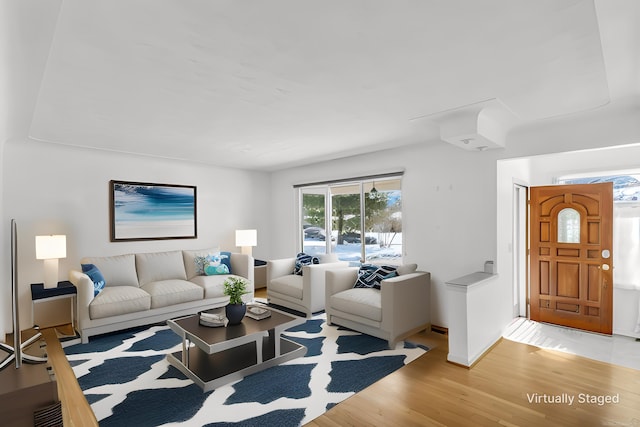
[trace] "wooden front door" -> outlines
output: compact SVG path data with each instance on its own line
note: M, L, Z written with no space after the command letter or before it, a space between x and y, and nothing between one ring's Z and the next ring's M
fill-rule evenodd
M530 266L531 270L530 293L530 315L532 320L556 324L606 334L612 334L612 296L613 284L612 245L613 187L612 183L567 185L536 187L530 188Z

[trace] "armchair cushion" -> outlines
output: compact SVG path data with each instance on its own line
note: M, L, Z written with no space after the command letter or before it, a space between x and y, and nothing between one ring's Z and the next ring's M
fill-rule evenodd
M295 264L293 274L298 275L303 275L303 269L302 267L314 264L320 264L318 257L308 255L303 252L297 254L295 261Z
M338 293L330 297L330 303L332 308L377 322L382 321L382 309L380 292L378 289L370 288L363 289L353 288Z
M354 288L369 288L380 289L380 284L382 280L389 279L398 275L396 266L366 264L364 264L359 268L358 277L354 285Z
M298 275L288 275L273 279L269 284L269 289L273 292L284 294L292 297L298 299L302 300L303 296L303 278Z

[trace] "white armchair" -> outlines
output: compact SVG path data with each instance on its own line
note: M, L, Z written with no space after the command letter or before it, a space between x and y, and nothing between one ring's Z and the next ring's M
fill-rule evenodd
M267 261L267 296L269 303L283 306L304 313L308 318L314 313L325 309L325 271L333 269L339 269L348 267L348 261L338 261L336 256L321 255L319 264L303 266L301 275L293 274L296 258L287 258Z
M326 294L326 307L327 323L339 325L373 336L387 340L390 348L394 348L397 342L417 332L430 328L430 273L417 271L403 274L381 281L381 289L369 288L353 288L359 273L357 267L339 270L327 271L325 284Z

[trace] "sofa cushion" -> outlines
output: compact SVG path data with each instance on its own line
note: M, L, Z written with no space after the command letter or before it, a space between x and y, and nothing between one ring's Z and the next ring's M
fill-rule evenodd
M359 269L357 278L353 288L371 288L380 289L380 283L382 280L397 276L396 266L366 264L363 264Z
M151 308L151 297L148 293L136 286L106 286L92 301L89 306L89 314L91 319L96 319L136 312L148 310Z
M104 277L98 268L93 264L81 264L82 272L86 274L90 278L93 283L94 287L94 297L98 295L105 285L105 281Z
M105 279L105 288L113 286L132 286L139 287L138 277L136 272L135 257L134 253L123 255L104 257L86 257L81 259L81 264L94 264L100 271Z
M302 252L297 254L295 261L294 271L293 272L294 275L303 275L303 269L302 267L314 264L319 264L319 260L317 257L305 254L306 253Z
M214 275L210 276L196 276L189 281L193 283L204 289L204 298L217 298L224 297L224 288L223 283L230 277L238 277L240 276L228 275Z
M296 298L302 300L303 296L303 277L298 275L288 275L273 279L272 279L268 285L269 291L271 291L287 295L291 297Z
M175 279L187 280L182 252L180 251L168 251L170 252L144 253L135 255L138 278L140 286L153 282Z
M194 277L205 274L204 271L204 264L203 262L205 258L213 254L220 253L219 248L209 248L211 249L191 250L182 250L183 260L186 272L187 278L189 281Z
M151 309L192 301L201 300L205 291L199 286L185 280L175 279L171 279L147 283L140 288L147 292L151 297Z
M378 322L382 321L381 296L380 290L373 288L352 288L336 293L330 297L330 305L333 309L352 314L356 316L363 317Z

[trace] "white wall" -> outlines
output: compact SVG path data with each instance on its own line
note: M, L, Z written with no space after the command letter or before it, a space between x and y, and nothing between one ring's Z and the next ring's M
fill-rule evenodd
M0 2L0 78L0 141L0 165L4 165L4 146L6 141L24 138L27 134L33 109L39 88L56 22L61 0L13 0ZM9 285L11 276L9 266L9 222L5 220L2 192L6 183L0 176L0 217L2 221L0 225L0 296L0 338L12 330L10 298L11 294Z
M187 248L194 249L218 246L222 249L235 251L235 229L256 228L258 232L258 247L254 248L254 257L266 256L266 242L270 241L270 219L266 207L270 202L269 176L265 173L213 167L197 164L91 150L26 140L6 143L2 171L4 183L4 224L14 217L17 221L19 236L20 319L23 330L29 324L31 313L30 283L41 283L43 279L43 262L35 259L35 236L42 234L67 234L67 259L60 259L60 280L67 280L69 269L78 268L80 257L169 250ZM190 185L197 185L197 205L198 239L189 239L130 242L110 242L109 225L109 183L111 179L119 180Z
M402 182L404 262L416 262L420 269L432 272L432 323L446 327L448 323L445 302L445 281L482 269L485 260L494 259L496 250L495 241L495 179L495 152L468 152L441 142L434 145L420 145L316 164L274 173L272 177L273 211L273 228L280 238L271 244L271 256L276 258L294 256L297 249L296 242L297 205L293 185L321 180L353 177L403 168L405 172Z

